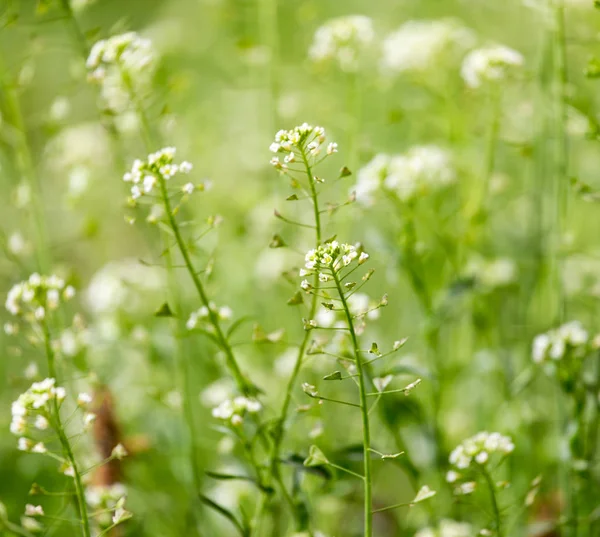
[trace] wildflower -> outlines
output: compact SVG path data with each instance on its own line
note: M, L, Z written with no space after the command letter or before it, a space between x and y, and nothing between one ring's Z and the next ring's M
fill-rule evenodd
M159 180L164 181L168 181L177 174L188 174L192 169L191 163L185 161L179 164L173 163L176 152L176 148L172 147L166 147L154 153L149 154L146 160L144 161L138 159L134 160L131 170L123 175L123 181L132 183L131 192L132 199L137 199L144 195L152 193ZM190 183L184 187L183 191L188 193L190 184L193 192L194 185Z
M111 453L111 457L120 460L127 456L129 454L128 453L124 446L120 443L119 443L112 449Z
M312 45L309 50L309 56L314 62L336 61L342 70L349 72L354 72L359 68L361 55L373 41L375 36L372 21L369 17L358 15L353 15L332 19L318 29L315 34Z
M486 432L480 432L474 436L465 440L452 451L449 457L449 461L453 468L446 475L446 480L450 483L457 483L455 490L455 494L468 494L474 491L475 486L475 482L463 480L470 474L470 470L486 465L494 455L498 455L503 457L511 453L515 447L510 437L501 434L497 432L490 433Z
M357 199L364 204L372 203L375 192L382 188L395 194L401 201L409 201L421 195L440 190L455 181L456 175L451 162L450 154L445 150L436 146L429 145L425 146L415 146L411 148L404 154L390 156L383 154L379 154L359 171L357 184L353 188Z
M150 84L154 72L155 60L150 40L141 37L134 32L129 32L104 40L100 40L93 45L86 63L89 73L90 81L101 84L103 97L110 108L119 113L124 112L130 99L130 93L134 91L138 94L146 89Z
M90 394L86 393L80 393L77 398L77 404L80 406L84 407L88 405L92 402L92 398Z
M25 509L25 515L34 517L35 516L44 516L44 511L42 506L40 505L35 506L31 504L26 504Z
M556 329L535 337L532 346L532 357L534 362L539 363L546 361L558 361L570 356L581 358L585 356L589 349L589 333L584 329L579 321L572 321L562 325Z
M271 165L283 172L288 169L287 164L296 161L295 151L307 158L314 157L319 155L326 140L325 128L318 126L313 126L306 123L301 124L303 125L297 126L290 130L281 130L276 133L274 141L270 146L270 150L275 153L287 153L284 159L284 163L281 163L278 157L271 158ZM326 152L327 156L337 152L337 144L332 142L327 145Z
M192 330L197 327L200 323L209 319L211 311L220 321L229 321L233 315L233 312L231 308L227 306L217 307L212 301L208 307L204 306L191 313L186 323L187 330ZM207 325L206 329L210 329Z
M341 244L335 240L321 245L316 249L309 250L305 256L305 268L301 270L300 276L304 276L315 272L324 273L338 272L359 258L359 254L356 246L348 244Z
M452 20L416 20L407 22L384 39L381 66L382 70L386 73L422 72L436 67L456 59L459 55L474 46L475 40L473 32Z
M261 403L255 399L239 396L232 399L227 399L212 410L213 417L229 423L234 426L238 426L243 422L243 418L246 413L258 413L262 408Z
M518 52L508 47L499 45L472 50L464 59L461 69L461 75L467 85L472 88L478 88L486 82L496 82L505 79L512 68L522 67L524 61L523 56Z
M5 305L6 309L13 315L22 317L31 322L35 322L44 320L48 311L56 310L59 306L61 301L61 292L63 300L69 300L72 296L71 292L65 293L66 289L64 280L56 276L44 276L34 273L28 279L13 286L8 293Z

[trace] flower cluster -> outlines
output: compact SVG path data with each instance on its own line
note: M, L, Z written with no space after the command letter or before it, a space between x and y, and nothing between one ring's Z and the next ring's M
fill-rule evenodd
M315 157L321 154L326 138L325 128L318 126L313 126L306 123L301 124L303 125L297 126L290 130L280 130L276 133L274 142L270 146L270 150L275 153L287 153L282 163L278 157L273 157L270 162L275 168L282 170L286 170L289 164L295 162L299 156L295 152L300 153L300 159L305 158ZM330 142L326 148L326 155L330 155L337 152L338 145L334 142Z
M436 528L428 527L422 529L415 534L415 537L471 537L474 535L474 531L471 525L467 523L458 522L447 519L442 519Z
M23 451L30 451L38 453L46 453L47 449L42 442L36 443L28 437L31 424L36 430L46 430L50 427L51 410L50 403L54 400L60 403L65 399L66 395L64 388L56 386L55 378L48 378L40 382L33 383L31 387L12 403L12 419L10 427L11 433L19 437L18 448Z
M589 333L584 329L579 321L571 321L545 333L537 335L534 339L532 349L532 357L534 362L538 363L542 363L546 361L558 361L568 357L573 357L580 358L585 356L589 349Z
M451 60L473 47L475 43L475 37L472 31L451 20L418 20L407 22L384 39L381 64L383 72L390 73L422 72Z
M247 413L256 413L260 411L262 407L261 403L256 400L240 396L233 399L228 399L223 402L212 410L212 414L214 418L227 422L234 426L238 426L242 424L244 415Z
M446 474L446 480L450 483L456 483L463 479L463 473L469 470L469 468L482 467L487 464L491 457L495 454L505 456L511 453L515 447L512 439L497 432L490 433L486 432L480 432L474 436L465 440L452 451L449 457L449 461L453 468ZM458 486L456 492L462 494L467 494L473 491L475 487L475 483L471 481L467 481Z
M360 252L357 246L338 242L334 240L320 245L318 248L309 250L305 256L305 268L301 269L299 275L302 277L309 275L324 269L336 272L349 265L356 260L359 265L364 263L368 260L369 256L365 251ZM322 282L329 281L332 277L328 274L323 272L319 272L319 278ZM310 291L310 284L306 279L300 285L305 290Z
M233 313L230 307L226 306L217 307L213 302L210 302L208 307L204 306L191 313L186 323L187 330L192 330L198 326L201 322L209 320L210 312L211 311L215 314L220 321L226 321L231 319Z
M115 483L111 485L91 485L86 488L85 495L87 504L97 513L95 519L101 529L105 529L113 523L111 514L117 510L117 506L123 504L126 498L127 492L126 487L120 483Z
M47 277L34 273L27 280L14 285L8 293L5 305L7 310L12 314L16 316L21 316L31 322L43 320L46 316L47 312L55 310L60 306L61 300L70 300L75 294L75 289L71 286L66 286L64 280L54 275Z
M389 156L382 153L376 156L358 172L358 181L354 188L358 200L366 204L371 203L374 192L382 188L394 193L403 201L409 201L420 195L439 190L455 181L456 174L452 164L450 154L445 150L436 146L429 145L412 147L404 154Z
M91 50L86 63L89 73L90 80L102 84L102 95L111 109L120 112L124 111L129 101L133 91L139 92L148 86L154 71L154 56L150 41L133 32L128 32L95 43Z
M515 263L511 259L501 258L487 260L480 257L473 257L468 263L465 270L465 276L474 278L478 286L484 291L492 291L495 289L505 287L511 284L515 281L517 273Z
M360 15L353 15L336 18L329 21L316 31L313 42L309 50L309 57L316 62L335 60L343 71L354 72L359 68L361 54L372 42L375 37L372 20L368 17Z
M177 148L171 147L166 147L154 153L149 154L146 161L136 159L133 164L131 171L124 174L123 181L133 183L131 190L131 196L133 200L137 199L152 192L159 180L169 180L178 173L187 174L192 170L192 164L186 161L177 164L173 162ZM194 189L194 185L187 186L184 192L191 193Z
M474 50L467 55L463 61L461 72L462 77L467 85L472 88L478 88L486 82L492 82L499 81L505 78L511 68L521 67L524 62L523 56L518 52L506 46L498 45Z

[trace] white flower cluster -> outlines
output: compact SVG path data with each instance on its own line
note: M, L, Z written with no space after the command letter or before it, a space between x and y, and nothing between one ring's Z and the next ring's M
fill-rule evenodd
M49 428L51 412L50 402L54 400L60 403L65 399L66 393L64 388L56 386L55 378L48 378L40 382L36 382L13 403L11 408L12 418L10 429L11 433L19 437L18 448L23 451L28 451L45 454L47 450L43 442L35 442L28 437L31 425L38 430L45 430Z
M313 126L306 123L301 124L303 125L297 126L290 130L280 130L276 133L274 142L270 146L270 150L275 153L287 153L282 163L278 157L273 157L269 163L279 170L286 170L290 163L296 162L298 156L295 152L300 153L300 159L304 157L308 158L318 156L322 151L322 147L326 140L325 128L318 126ZM328 156L337 152L338 145L334 142L330 142L325 149Z
M584 357L589 350L589 334L583 327L579 321L571 321L545 333L537 335L534 339L532 349L532 357L534 362L538 363L542 363L546 361L558 361L563 359L568 356L579 358Z
M203 306L197 310L191 313L186 323L187 330L192 330L197 327L200 323L209 319L210 311L214 313L220 321L226 321L231 319L233 312L230 307L226 306L217 307L213 302L209 302L209 307Z
M381 187L395 193L403 201L408 201L429 192L440 190L455 181L456 175L450 154L442 148L432 145L411 147L405 154L393 155L380 154L376 156L358 172L358 179L354 189L357 199L364 204L372 203L374 193Z
M386 37L383 43L381 66L384 72L389 73L422 72L451 61L475 45L475 37L472 31L452 20L416 20L406 22L398 29Z
M375 35L372 21L368 16L354 15L336 18L329 21L324 25L318 28L315 34L313 42L309 50L309 57L316 62L335 60L343 71L354 72L359 68L361 54L372 42Z
M464 476L461 472L465 472L473 465L477 465L482 466L487 464L490 459L494 454L498 454L502 456L508 455L514 451L515 446L511 438L503 435L497 432L490 433L486 432L479 432L474 436L465 440L452 451L449 457L449 462L454 468L447 472L446 479L448 483L456 483L462 480ZM467 481L457 487L456 493L461 494L467 494L473 491L476 484L472 481Z
M29 322L40 321L46 317L47 312L55 310L60 306L61 300L70 300L75 294L75 289L71 286L66 286L64 280L54 275L47 277L34 273L28 279L13 286L9 292L5 303L5 307L12 315L25 317Z
M166 147L154 153L149 154L146 161L136 159L133 164L131 171L124 174L123 181L133 183L131 190L131 198L135 200L146 194L150 194L160 179L167 181L178 173L187 174L192 170L192 164L186 161L176 164L173 162L176 152L176 148L172 147Z
M472 88L477 88L481 86L486 82L492 82L499 81L507 77L510 69L521 67L524 62L523 56L518 52L506 46L498 45L477 49L472 51L464 58L461 70L461 75L467 85Z
M428 527L416 532L415 537L473 537L474 531L471 525L467 523L459 522L448 519L442 519L436 528Z
M138 93L150 85L154 70L155 63L151 43L148 39L143 38L134 32L127 32L95 43L91 50L86 63L89 73L90 80L102 84L102 95L109 107L118 112L123 112L126 108L129 101L131 91Z
M309 250L305 256L305 268L301 269L299 275L302 277L309 275L324 269L336 272L349 265L356 260L359 265L364 263L368 260L369 256L366 252L359 252L356 246L339 242L334 240L320 245L318 248ZM332 277L328 274L323 272L319 272L319 278L322 282L329 281ZM309 281L305 280L301 284L302 289L309 291L311 287Z
M516 265L511 259L503 258L488 260L478 257L473 257L468 263L465 270L465 275L475 279L478 286L485 291L491 291L495 289L505 287L515 282L517 273Z
M262 408L261 403L256 400L240 396L233 399L225 400L211 411L214 418L227 422L234 426L238 426L242 424L245 413L258 413Z
M91 485L86 487L85 494L87 504L98 514L94 517L101 529L104 529L113 523L111 513L115 512L118 505L122 505L126 499L127 491L126 486L118 482L111 485Z

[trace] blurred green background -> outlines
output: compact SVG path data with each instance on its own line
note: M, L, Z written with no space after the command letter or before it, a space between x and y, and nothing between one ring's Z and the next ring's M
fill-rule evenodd
M530 366L530 344L534 335L551 327L560 316L558 303L565 294L568 319L580 319L593 333L598 313L600 250L597 243L598 209L570 187L561 195L567 205L566 218L556 221L557 194L553 187L558 139L552 125L555 109L554 23L545 2L466 0L291 1L287 0L98 0L75 14L88 43L131 29L152 40L160 64L148 103L152 127L165 145L177 146L178 156L194 163L194 179L210 179L213 188L195 199L185 211L199 230L210 215L222 215L225 221L198 249L199 265L214 259L209 291L217 303L230 305L237 317L248 315L268 331L285 328L288 342L301 339L300 315L285 303L296 289L279 274L300 264L311 237L273 218L274 208L302 217L309 207L287 207L288 185L268 164L274 132L306 121L325 126L330 139L339 142L339 153L325 163L319 175L334 178L344 164L355 172L377 153L403 153L412 145L437 144L451 151L458 178L457 187L415 208L422 275L440 309L441 414L448 449L480 430L498 430L514 437L517 448L507 471L513 484L506 504L519 501L533 478L544 473L544 502L516 525L509 535L526 535L526 522L556 508L561 400L552 384ZM162 245L153 226L125 222L127 190L121 179L133 159L147 153L131 117L116 118L121 148L114 150L94 87L87 84L81 46L59 2L2 1L0 39L0 231L5 253L0 258L0 288L6 291L37 268L32 213L41 221L47 265L76 285L80 293L67 318L79 310L96 334L88 352L78 354L68 369L74 391L89 370L111 389L124 441L142 446L123 465L133 519L123 529L128 536L187 535L191 482L168 322L152 315L165 299L163 269L138 264L159 262ZM464 212L484 174L491 112L486 93L467 89L460 77L460 61L439 64L422 73L386 78L378 70L377 47L356 75L344 73L335 64L315 65L306 58L315 30L332 17L359 13L373 18L377 42L408 20L454 18L475 32L477 44L502 43L521 52L526 60L520 75L502 86L500 125L487 212L478 223L466 221ZM373 207L349 206L328 219L325 235L365 245L377 274L367 291L372 298L389 293L389 304L377 322L369 325L363 341L385 347L408 336L401 358L406 384L419 375L425 381L409 400L401 395L386 402L388 425L405 437L407 451L421 471L420 484L444 487L433 463L431 439L422 431L431 407L432 375L427 339L432 327L404 269L402 215L382 198ZM599 50L600 11L585 1L566 3L568 176L598 188L597 82L584 76L588 62ZM51 460L16 451L15 438L8 432L11 402L29 385L26 369L35 362L44 376L44 361L34 347L0 334L0 497L13 521L21 516L32 481L58 491L66 485ZM237 467L210 415L221 372L213 348L196 335L183 341L193 369L188 380L194 396L199 461L203 471ZM311 514L326 536L358 535L360 500L351 481L308 478ZM310 432L322 424L319 446L344 460L344 448L360 442L360 422L355 412L324 406L296 420L285 449L306 456ZM265 390L266 406L278 404L290 367L286 345L252 345L249 323L237 336L236 349L252 378ZM462 265L473 256L512 258L518 270L515 281L499 290L482 291L463 280ZM408 502L415 492L400 461L376 469L376 504ZM427 520L427 508L391 512L377 521L377 535L412 535ZM206 478L205 493L227 505L252 504L254 490ZM431 508L442 515L480 520L441 492ZM317 356L308 360L299 380L315 383L334 367ZM204 535L234 535L227 522L205 509L202 523ZM23 200L24 142L39 195ZM342 200L355 184L355 174L329 188L323 199ZM377 418L374 425L376 449L393 453L395 444ZM180 277L185 313L199 307L184 274ZM294 249L269 249L272 234L279 232ZM69 526L56 526L53 535L76 535ZM47 514L62 502L44 498ZM94 449L91 441L81 445L83 453ZM307 403L300 389L294 401ZM558 270L551 258L559 250Z

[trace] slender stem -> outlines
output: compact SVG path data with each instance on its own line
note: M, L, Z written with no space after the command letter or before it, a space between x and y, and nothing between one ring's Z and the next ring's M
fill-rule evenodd
M13 82L8 80L8 74L5 70L0 57L0 75L7 108L9 113L6 119L13 124L17 135L15 142L16 163L22 178L30 191L31 203L28 212L34 237L38 271L47 272L50 267L50 260L49 251L47 246L46 225L43 206L41 200L41 189L29 143L27 132L17 92Z
M338 275L335 270L331 270L342 303L351 337L355 358L359 382L358 384L363 433L363 451L364 479L364 537L372 537L372 486L371 463L371 449L369 415L369 410L367 401L366 376L362 361L360 354L360 349L354 326L353 318L346 300Z
M81 478L81 474L76 461L69 441L66 435L61 421L59 404L55 396L52 400L52 404L57 434L65 456L73 470L77 504L82 525L82 532L85 537L91 537L91 534L85 498L85 492ZM49 376L54 379L58 383L55 364L55 355L52 347L49 329L45 321L42 325L46 355L47 359Z
M501 537L503 536L501 519L501 515L496 496L496 488L492 478L487 469L483 468L482 473L486 481L490 495L490 499L494 516L495 522L496 527L497 537Z
M303 361L306 350L311 338L310 331L306 331L300 345L292 373L289 378L284 398L278 420L277 428L269 457L271 470L276 480L281 487L283 495L295 516L298 523L299 521L296 504L288 492L282 479L279 467L280 453L285 431L285 424L287 420L293 392ZM300 152L304 164L310 191L314 211L315 229L315 238L316 246L320 246L322 233L318 198L318 194L315 187L312 170L303 148ZM318 295L313 293L309 311L309 319L314 318L318 304ZM318 291L320 284L317 273L313 280L313 289Z

